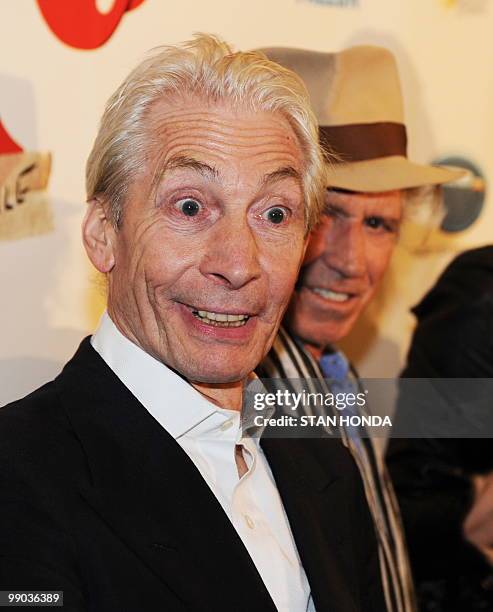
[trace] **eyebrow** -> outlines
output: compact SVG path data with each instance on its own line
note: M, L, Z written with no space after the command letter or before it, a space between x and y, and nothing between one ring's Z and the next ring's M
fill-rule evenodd
M262 186L267 186L285 179L286 178L294 178L302 187L302 179L300 173L291 166L286 166L265 175L262 181Z
M193 170L210 180L217 181L219 177L219 173L216 168L204 162L202 162L190 156L173 156L164 165L162 171L158 174L161 179L168 171L176 169L184 168ZM265 175L262 180L262 186L264 187L288 178L294 178L302 187L302 178L299 172L291 166L285 166Z
M365 215L366 218L371 217L381 218L387 222L393 222L398 223L402 220L402 216L398 216L388 213L384 211L377 211L373 213L369 213ZM343 208L337 205L329 203L325 205L324 209L326 213L329 212L334 213L340 216L340 217L347 218L351 217L351 214Z
M345 218L349 218L350 214L343 208L339 206L334 204L329 203L325 205L324 210L325 212L329 212L335 213Z
M204 162L199 161L192 157L186 156L173 156L165 163L160 175L162 178L169 170L184 168L193 170L205 177L211 180L217 180L219 175L217 169Z

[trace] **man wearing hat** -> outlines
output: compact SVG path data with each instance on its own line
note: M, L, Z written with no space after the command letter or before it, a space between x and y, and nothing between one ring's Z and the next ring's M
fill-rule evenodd
M344 354L332 345L350 332L361 313L373 297L388 266L399 232L407 190L428 185L437 186L459 177L459 173L444 168L414 164L406 158L407 140L398 70L393 54L382 47L356 46L337 53L324 53L283 48L262 49L269 58L297 72L307 86L319 125L320 139L338 158L338 162L327 166L327 189L325 195L325 213L318 227L313 231L295 291L278 337L260 372L263 378L332 379L331 390L346 391L357 390L360 381ZM350 449L360 470L379 543L380 567L388 611L408 612L415 609L412 582L397 504L383 461L375 450L371 439L352 429L341 431L341 436ZM363 409L355 406L353 410L362 415Z

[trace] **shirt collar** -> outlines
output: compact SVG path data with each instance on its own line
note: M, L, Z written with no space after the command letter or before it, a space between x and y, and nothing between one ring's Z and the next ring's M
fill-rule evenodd
M238 434L240 419L238 411L219 408L203 396L189 383L161 362L157 360L127 338L119 331L106 311L91 339L91 344L111 369L154 418L176 439L186 435L195 437L212 435L217 430L235 438ZM225 426L230 420L233 426Z

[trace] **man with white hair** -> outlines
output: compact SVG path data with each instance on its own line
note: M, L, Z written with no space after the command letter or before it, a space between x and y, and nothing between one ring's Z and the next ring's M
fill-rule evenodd
M257 440L242 434L240 412L245 411L243 387L273 341L296 280L309 231L318 218L323 190L323 168L316 128L303 84L295 75L255 53L235 53L214 37L202 36L183 46L159 49L132 72L108 102L87 167L88 210L83 225L83 240L90 260L108 281L108 309L92 339L87 337L56 380L0 411L0 590L23 591L42 602L54 602L52 591L63 591L64 609L95 612L177 611L380 612L383 604L376 543L360 477L349 453L339 441Z

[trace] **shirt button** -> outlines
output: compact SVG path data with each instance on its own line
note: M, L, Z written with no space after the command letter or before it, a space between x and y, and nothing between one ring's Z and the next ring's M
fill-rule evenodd
M222 431L225 431L229 429L233 424L233 421L230 419L226 421L220 426L220 430Z
M244 515L244 518L247 525L250 529L254 529L255 525L254 521L252 519L249 515Z

